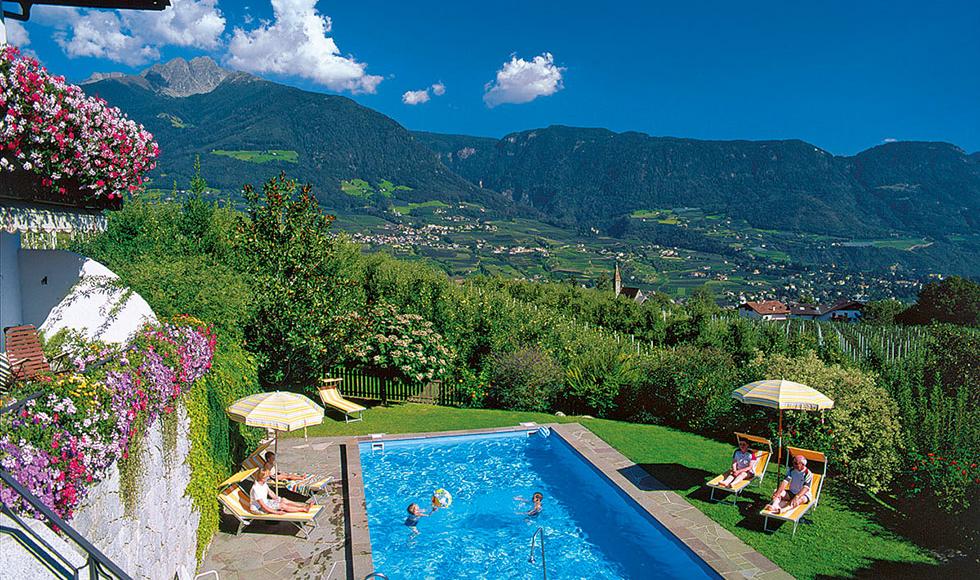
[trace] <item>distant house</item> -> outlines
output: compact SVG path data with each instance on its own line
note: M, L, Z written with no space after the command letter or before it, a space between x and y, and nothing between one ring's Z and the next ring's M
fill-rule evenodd
M789 303L787 306L789 310L789 317L794 319L815 320L819 318L821 314L820 308L816 305L804 303Z
M614 278L614 290L616 296L623 296L639 304L643 304L647 300L647 296L638 288L634 287L626 287L622 285L621 273L617 263L615 267Z
M766 320L786 320L790 314L790 310L784 303L774 300L754 302L752 301L746 302L739 306L739 315L748 318Z
M842 300L830 306L822 309L818 320L825 320L851 322L856 322L860 320L862 316L864 303L852 300Z

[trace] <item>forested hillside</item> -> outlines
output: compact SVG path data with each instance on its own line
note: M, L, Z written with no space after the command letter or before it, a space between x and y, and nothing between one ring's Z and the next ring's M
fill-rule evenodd
M442 161L468 180L511 195L514 200L540 209L562 224L602 228L632 211L660 208L696 207L746 221L754 227L854 237L883 235L894 230L934 237L973 231L980 208L980 162L949 143L892 142L850 157L838 157L804 141L706 141L652 136L635 132L615 133L609 130L554 126L511 134L494 143L486 139L416 133L420 140L440 153Z

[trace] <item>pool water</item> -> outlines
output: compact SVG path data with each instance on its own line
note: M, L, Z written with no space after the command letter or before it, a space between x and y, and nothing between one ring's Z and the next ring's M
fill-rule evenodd
M535 562L529 562L531 536L539 527L544 529L548 578L718 578L708 566L622 491L618 489L557 435L519 432L385 442L384 450L372 450L371 441L360 444L367 509L375 570L392 578L541 578L542 562L540 550L536 551ZM408 504L416 502L431 515L421 518L415 532L405 524ZM431 497L437 488L447 489L453 496L451 507L431 512ZM531 508L530 498L534 492L544 493L543 510L536 518L525 515Z

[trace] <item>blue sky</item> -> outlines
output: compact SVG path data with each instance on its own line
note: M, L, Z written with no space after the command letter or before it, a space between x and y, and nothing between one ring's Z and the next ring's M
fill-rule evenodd
M974 2L704 2L616 2L613 7L591 2L433 2L274 0L257 1L173 0L172 13L131 16L36 7L31 22L7 34L25 44L54 71L79 81L95 71L139 71L157 60L208 55L228 66L310 90L343 94L390 116L411 129L493 136L553 124L607 127L614 130L706 139L804 139L837 154L852 154L890 139L949 141L972 153L980 148L980 3Z

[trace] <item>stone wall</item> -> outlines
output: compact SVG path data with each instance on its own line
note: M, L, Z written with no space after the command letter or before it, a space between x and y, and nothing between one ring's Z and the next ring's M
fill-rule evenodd
M200 516L192 508L192 501L184 491L190 479L190 466L184 462L191 448L188 436L189 418L181 405L178 409L177 444L173 450L164 451L161 419L157 420L148 430L143 439L143 451L139 481L140 493L133 517L126 515L120 492L120 477L118 467L114 465L109 476L93 488L71 522L74 528L124 570L135 578L172 580L176 574L181 580L193 578L196 567L196 537Z

